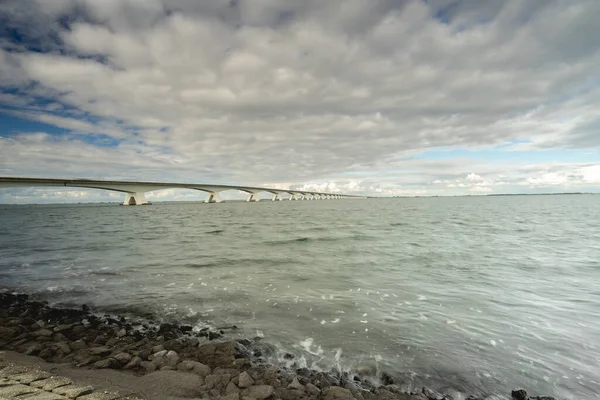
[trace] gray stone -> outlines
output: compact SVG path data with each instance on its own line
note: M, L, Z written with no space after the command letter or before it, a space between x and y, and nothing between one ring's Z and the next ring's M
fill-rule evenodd
M142 360L140 357L136 356L131 359L131 361L125 365L124 369L130 369L135 368L141 365L142 361Z
M24 353L24 354L29 355L37 355L43 348L43 346L42 345L38 343L34 343L28 347Z
M208 390L213 389L221 390L225 388L231 380L231 376L228 374L222 374L218 375L210 374L212 375L207 375L204 381L205 385Z
M55 343L54 347L56 351L62 353L63 355L67 355L71 353L72 351L68 344L65 342L57 342L59 343Z
M226 386L225 393L228 394L235 392L239 394L240 390L233 381L230 381L228 385Z
M20 382L12 380L5 378L0 378L0 388L9 386L18 385L19 383Z
M53 389L53 392L66 397L73 399L80 397L78 396L86 395L92 392L95 389L91 386L87 386L69 385L68 386L64 386Z
M323 392L322 396L323 400L354 400L352 393L348 390L341 387L331 386L326 388Z
M163 345L157 345L152 348L152 354L157 353L166 349L164 347Z
M97 347L93 347L88 350L89 354L93 356L105 356L110 354L111 353L111 349L107 347L101 346Z
M254 380L253 379L248 372L244 371L239 375L238 382L238 386L241 388L247 388L253 385L254 384Z
M54 328L54 332L64 332L69 330L73 328L73 324L62 324L64 325L59 325Z
M67 385L71 384L72 380L68 378L52 376L52 377L45 379L32 382L31 385L35 387L40 388L46 391L51 391L56 388Z
M142 361L140 364L140 366L146 370L146 372L151 372L156 371L157 367L154 363L146 361Z
M422 392L428 399L433 400L444 400L444 396L441 394L427 387L423 387Z
M244 396L249 397L256 398L254 399L261 400L266 399L272 397L274 393L274 388L269 385L260 385L258 386L253 386L243 391Z
M315 396L320 394L321 392L321 391L318 387L311 383L307 383L305 387L307 392L311 395Z
M298 391L304 392L305 390L305 388L298 380L296 376L293 380L287 387L289 389L300 390Z
M240 397L238 392L233 392L231 393L230 393L225 396L221 396L220 395L219 400L239 400Z
M121 367L121 363L115 359L111 357L105 359L97 361L98 362L94 363L93 368L100 369L118 369Z
M164 357L165 359L165 365L172 367L176 367L180 360L179 356L177 352L170 350L172 351L168 351Z
M79 340L74 341L70 343L69 342L69 347L74 351L85 349L88 347L85 341L81 339Z
M8 327L0 326L0 341L7 342L17 335L18 331L16 328L12 328Z
M126 336L127 332L125 328L123 328L118 331L117 331L116 335L118 338L122 338L122 337Z
M54 334L53 333L51 330L47 329L41 329L39 330L34 332L33 335L37 337L50 337Z
M33 372L24 373L11 376L10 378L23 384L29 384L33 382L51 377L50 373L43 371L31 371Z
M206 365L196 361L186 360L181 362L178 366L178 370L192 372L204 378L211 373L211 368Z
M132 360L132 356L129 353L123 352L114 356L113 358L123 365L128 363Z

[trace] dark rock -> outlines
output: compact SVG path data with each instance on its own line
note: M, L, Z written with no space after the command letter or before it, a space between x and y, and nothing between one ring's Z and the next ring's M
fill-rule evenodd
M289 353L285 353L283 357L286 360L292 360L296 357L293 354Z
M0 327L0 342L7 342L16 336L18 332L18 329L1 326Z
M97 363L94 363L93 367L97 369L118 369L121 367L121 363L115 359L111 357L95 362Z
M380 378L383 385L391 385L395 383L395 382L392 376L385 372L382 372Z
M39 352L39 357L46 361L50 361L54 355L54 351L51 348L47 347L46 347Z
M186 334L192 331L193 329L194 328L190 325L181 325L179 328L179 329L182 333Z
M512 398L515 400L528 400L529 397L528 396L526 391L522 389L517 389L519 390L513 390L511 393Z
M425 387L423 387L422 392L428 399L433 400L444 400L444 396L441 394L429 388Z
M220 338L223 335L217 332L210 331L208 334L209 341L210 340L212 340Z
M262 400L270 398L274 395L274 390L273 386L265 385L260 385L258 386L253 386L243 391L242 395L246 397L250 397L258 400Z
M320 372L316 375L314 382L319 388L323 389L327 388L331 386L339 386L339 381L334 377L328 373Z
M354 400L352 394L349 390L339 387L334 386L324 389L322 395L322 400Z
M138 355L143 361L147 361L152 353L151 350L147 349L146 349L139 351Z
M89 355L94 356L101 356L99 357L105 356L111 353L111 349L110 348L99 346L101 347L93 347L88 350Z
M87 345L84 340L80 339L81 340L72 341L74 342L69 343L69 347L74 351L83 349L87 348Z

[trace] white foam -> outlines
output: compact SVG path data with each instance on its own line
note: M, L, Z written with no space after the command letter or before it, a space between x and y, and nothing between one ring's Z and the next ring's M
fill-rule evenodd
M446 320L446 324L454 324L457 322L454 320Z
M496 341L494 340L490 340L490 344L494 347L498 346L497 345Z
M336 324L334 323L338 323L340 322L340 318L336 318L332 320L331 319L331 323Z
M360 320L361 323L366 324L369 322L366 320Z
M419 295L418 298L419 301L423 301L427 300L427 297L423 295Z
M324 320L321 320L320 323L322 325L326 324L328 322Z

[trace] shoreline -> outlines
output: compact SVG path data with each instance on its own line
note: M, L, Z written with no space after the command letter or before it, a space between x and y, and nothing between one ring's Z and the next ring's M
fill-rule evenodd
M394 378L383 372L378 376L318 371L305 368L294 369L268 363L262 356L263 342L261 338L246 339L233 336L223 330L205 328L195 331L192 326L164 323L154 326L138 319L94 314L85 304L79 309L50 307L47 302L30 300L29 295L3 292L0 295L0 350L11 350L25 355L38 357L48 363L65 364L84 370L111 370L137 377L171 374L171 383L193 379L193 385L182 398L205 398L231 400L295 399L362 400L481 400L487 397L466 396L458 398L424 387L420 390L407 392L394 383ZM506 394L506 399L525 400L556 400L552 397L528 397L524 390L520 389ZM235 331L237 326L226 327Z

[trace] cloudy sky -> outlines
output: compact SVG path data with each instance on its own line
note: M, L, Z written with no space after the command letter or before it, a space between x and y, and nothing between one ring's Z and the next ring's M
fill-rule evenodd
M438 195L583 191L600 192L600 3L596 0L330 0L4 0L0 2L0 176L18 176L142 180L257 185L380 195ZM36 189L2 189L0 202L115 200L107 192ZM203 199L201 192L165 191L147 197L166 199Z

